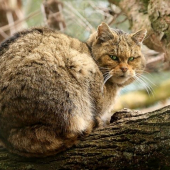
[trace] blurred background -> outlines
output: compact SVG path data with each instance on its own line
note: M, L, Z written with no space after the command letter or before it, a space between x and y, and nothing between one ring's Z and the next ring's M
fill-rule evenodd
M111 27L120 29L126 32L136 31L144 27L148 29L148 34L144 43L142 50L147 60L147 67L144 74L141 79L126 87L120 92L120 95L115 105L115 111L124 108L139 109L145 112L159 108L169 104L170 90L170 76L168 54L169 36L170 38L169 27L170 19L166 16L170 16L170 6L165 12L166 6L164 10L160 7L165 7L160 3L164 2L169 4L168 0L147 0L149 1L143 0L98 0L0 0L0 43L16 32L32 27L39 26L47 26L65 33L82 41L86 41L90 34L94 31L101 22L106 22ZM156 8L154 2L158 3ZM158 21L162 24L156 22Z

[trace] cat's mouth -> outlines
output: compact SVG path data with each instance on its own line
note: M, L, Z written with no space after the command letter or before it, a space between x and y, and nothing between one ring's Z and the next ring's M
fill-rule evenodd
M118 77L120 78L128 78L132 76L128 74L127 74L123 74Z
M125 74L121 75L119 77L120 80L126 80L130 78L132 76Z
M123 78L127 77L124 75L119 76L122 78Z

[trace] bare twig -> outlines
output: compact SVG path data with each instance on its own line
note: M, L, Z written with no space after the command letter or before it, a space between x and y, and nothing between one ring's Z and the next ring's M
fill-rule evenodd
M24 18L18 20L14 22L4 26L0 27L0 28L2 31L6 31L10 29L10 28L19 24L23 22L24 21L36 16L37 15L39 15L41 11L40 10L36 10L36 11L30 14Z
M62 15L62 7L61 4L58 4L58 7L60 15ZM64 29L62 22L59 22L59 26L61 31L62 31L63 33ZM62 16L62 17L63 17L64 16Z
M66 3L65 1L64 4L66 6L76 15L85 23L87 27L89 27L91 32L93 32L95 30L92 25L88 22L86 18L85 18L74 8L72 6L69 2Z
M105 17L110 17L111 15L108 9L109 8L103 8L96 6L95 5L93 1L88 1L88 2L95 11L94 12L96 11L101 14Z
M88 27L87 26L79 17L78 19L74 13L72 13L72 18L71 19L73 20L82 27L84 27L87 31L91 31L92 30ZM70 15L70 12L67 10L64 11L69 15ZM67 22L67 24L68 24L68 23Z
M126 17L121 21L119 21L114 24L118 25L121 24L129 19Z
M15 31L16 33L14 22L13 16L11 11L7 11L6 14L6 16L8 21L8 25L10 24L13 25L9 28L10 30L10 35L12 35Z
M10 36L8 35L4 32L4 31L0 29L0 33L4 39L8 38Z
M43 16L43 18L45 25L49 25L47 23L47 15L45 11L45 7L44 4L41 4L41 12Z

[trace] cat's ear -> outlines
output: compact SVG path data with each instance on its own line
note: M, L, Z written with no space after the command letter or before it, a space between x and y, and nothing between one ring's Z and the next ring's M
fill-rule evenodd
M97 32L97 36L96 37L100 42L104 42L114 38L114 34L113 33L110 29L108 25L106 23L102 22L98 27Z
M142 29L140 30L135 33L131 34L131 38L138 44L141 45L147 33L147 30L146 29Z

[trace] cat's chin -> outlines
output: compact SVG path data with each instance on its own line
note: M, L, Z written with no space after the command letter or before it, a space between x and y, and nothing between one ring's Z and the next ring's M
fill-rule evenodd
M121 77L116 77L115 79L115 77L112 79L110 81L115 84L122 86L129 84L133 81L132 78L132 77L127 76L129 77L123 76L119 76Z

